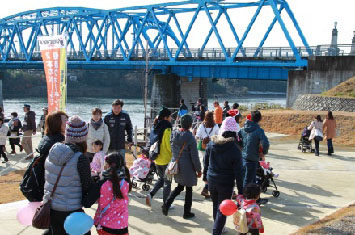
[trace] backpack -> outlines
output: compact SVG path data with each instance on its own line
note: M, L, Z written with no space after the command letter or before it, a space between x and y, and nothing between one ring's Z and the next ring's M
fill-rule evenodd
M207 130L205 126L203 124L205 131L205 132L207 135L207 137L203 138L202 143L201 149L202 147L202 149L206 149L208 144L210 141L210 135L212 132L214 128L213 126L208 134L207 131Z
M238 231L240 233L248 233L249 229L247 224L247 220L246 211L245 209L239 209L238 211L233 214L233 220L235 227L236 231Z
M149 159L153 161L156 160L159 154L159 141L155 141L157 142L154 142L154 144L150 146L149 153Z
M28 166L26 170L22 180L20 184L20 189L23 195L31 202L40 202L43 200L44 192L44 183L45 185L44 174L45 171L44 166L45 158L41 156L36 156Z

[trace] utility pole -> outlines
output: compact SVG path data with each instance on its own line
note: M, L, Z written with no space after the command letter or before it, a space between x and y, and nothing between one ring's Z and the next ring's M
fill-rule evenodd
M144 141L146 141L147 131L147 126L148 128L147 122L148 118L147 117L147 107L148 89L148 85L149 67L149 55L148 41L146 41L146 46L145 51L146 61L145 74L145 78L144 95Z

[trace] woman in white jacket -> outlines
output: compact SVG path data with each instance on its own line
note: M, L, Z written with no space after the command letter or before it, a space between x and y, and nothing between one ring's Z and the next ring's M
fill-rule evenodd
M320 115L315 116L315 120L311 122L310 127L309 125L308 130L311 130L311 133L309 139L310 140L314 139L315 145L315 156L319 156L319 141L322 141L323 139L323 123Z
M1 116L0 118L0 159L2 155L3 159L4 157L4 161L1 163L5 163L8 162L8 159L5 152L6 139L8 132L9 129L8 128L3 122L3 118Z
M110 137L107 125L103 122L102 116L102 112L100 108L94 108L92 111L92 118L88 123L88 128L87 147L87 151L86 155L89 157L90 161L91 162L95 154L92 144L97 140L99 140L103 142L103 152L106 154L108 150L110 143Z

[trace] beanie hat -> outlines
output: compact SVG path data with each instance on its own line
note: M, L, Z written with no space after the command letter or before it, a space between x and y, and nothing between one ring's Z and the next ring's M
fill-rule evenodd
M252 121L251 120L251 114L249 114L246 116L246 120Z
M232 132L236 132L237 134L238 129L237 124L234 117L227 117L222 123L221 128L219 132L220 136L221 135L225 132L228 131Z
M171 111L167 108L163 106L160 110L158 115L159 117L159 119L161 119L165 117L167 117L171 115Z
M193 122L193 120L191 115L186 114L182 116L180 120L181 127L185 129L187 129L191 127Z
M66 128L66 141L72 143L78 143L85 142L87 139L88 131L86 123L80 117L76 115L75 115L71 117L70 117L67 123Z

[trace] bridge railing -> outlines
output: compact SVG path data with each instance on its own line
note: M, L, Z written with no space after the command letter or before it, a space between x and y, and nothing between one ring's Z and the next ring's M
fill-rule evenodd
M239 49L236 60L246 58L282 58L290 60L295 60L295 52L289 47L264 47L259 49L255 47L247 47ZM231 57L236 49L237 48L226 48L226 52L219 48L207 48L203 50L199 49L187 49L183 48L177 58L178 59L205 60L225 60L226 56ZM355 55L355 44L340 44L335 47L331 45L320 45L309 48L315 56L344 56ZM122 50L95 50L90 59L91 60L123 60L131 51L125 50L123 55ZM170 58L175 58L177 52L177 48L169 49L169 53L165 48L149 49L149 56L150 60L169 60ZM67 56L68 60L87 60L84 51L73 51L69 49L67 52ZM146 51L142 49L137 49L131 52L130 60L138 60L146 58ZM26 55L23 53L9 53L7 60L13 61L20 60L26 60ZM297 50L298 54L302 57L308 57L307 47L298 47ZM32 61L42 60L40 52L36 51L32 53ZM86 51L86 55L90 55L91 51Z

